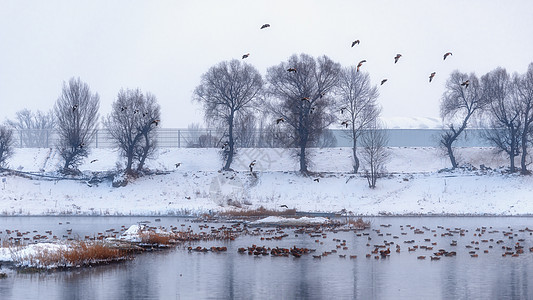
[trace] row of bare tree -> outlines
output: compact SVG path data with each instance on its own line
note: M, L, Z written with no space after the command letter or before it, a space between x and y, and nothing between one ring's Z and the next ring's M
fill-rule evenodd
M89 145L94 139L99 119L99 110L100 100L98 94L91 92L89 85L78 78L72 78L65 83L52 111L48 113L37 112L33 113L27 109L18 112L15 121L7 121L7 126L0 126L0 167L4 165L8 157L13 154L12 146L14 141L12 128L19 129L48 129L55 128L60 138L56 146L63 162L61 172L65 174L75 174L79 172L78 167L89 154ZM131 174L143 169L145 161L155 150L155 128L160 124L160 109L155 96L149 93L144 94L138 89L133 90L127 89L119 92L113 104L111 113L103 119L103 124L107 128L126 161L125 172ZM27 135L24 139L29 147L32 142L42 143L43 131L39 130L22 130ZM138 162L134 172L134 161Z
M369 74L356 71L355 67L342 68L340 64L333 61L326 56L315 58L305 54L291 56L288 60L268 69L264 80L260 74L252 65L236 60L222 62L212 67L202 76L200 85L194 90L194 100L202 104L205 112L205 119L208 124L223 128L227 132L223 150L225 163L223 169L230 170L233 157L236 153L235 140L235 128L239 126L241 120L253 119L246 116L259 114L270 119L270 127L283 146L297 149L300 171L304 174L308 173L308 148L319 139L323 131L334 122L338 122L348 129L353 142L354 173L359 171L360 163L357 151L358 142L363 132L379 127L378 119L381 109L377 102L379 94L377 87L371 85ZM364 154L368 152L366 147L376 147L383 149L386 143L385 136L380 139L366 139ZM372 156L372 161L368 163L368 169L378 171L383 164L386 155ZM378 156L381 162L376 166Z
M454 152L453 144L471 123L475 123L482 128L486 128L484 137L494 145L499 151L507 154L510 162L510 172L516 172L515 158L520 156L520 170L522 174L529 174L527 167L528 149L533 141L533 63L531 63L526 73L510 75L504 68L498 68L484 75L479 80L474 73L468 74L454 71L446 83L446 89L441 100L441 115L446 125L446 131L441 137L440 143L446 149L453 168L458 166Z

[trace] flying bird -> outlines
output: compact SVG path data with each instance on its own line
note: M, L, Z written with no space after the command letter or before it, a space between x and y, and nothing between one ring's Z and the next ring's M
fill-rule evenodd
M290 68L286 70L290 73L291 72L296 72L296 69L294 68Z
M429 82L432 82L432 80L434 77L436 73L437 72L432 72L429 77Z
M394 58L396 64L400 58L401 57L403 56L401 54L397 54Z
M349 122L348 121L344 121L340 124L343 125L345 125L346 128L348 128Z
M379 85L383 85L386 81L387 82L388 79L383 79L382 81L381 79L381 84Z
M466 89L469 85L469 80L464 81L462 84L461 82L461 86L465 86Z
M318 182L319 182L319 178L315 178L315 179L312 180Z
M357 67L357 71L358 73L360 68L366 61L367 60L362 60L358 63Z
M262 25L260 29L262 29L270 27L270 24L267 23L267 24Z
M284 118L280 118L276 119L276 124L280 124L278 123L283 122L285 121Z
M176 163L175 166L177 168L181 165L181 161L180 163Z
M453 54L450 52L448 52L444 54L443 59L444 60L449 56Z
M300 100L305 101L306 101L310 102L310 98L308 97L304 97Z
M347 111L347 107L341 107L340 112L341 110L341 114L343 114L346 109Z
M98 159L93 159L95 160L91 160L90 163L93 163L98 161Z
M280 207L285 208L287 208L288 210L288 206L284 204L282 205L280 205Z
M352 42L351 47L353 47L357 44L360 44L360 40L356 40Z
M156 124L154 125L158 126L158 123L161 121L157 119L155 120L154 120L150 123L152 124Z
M251 53L246 53L248 54L244 54L242 57L242 59L248 58L250 54Z

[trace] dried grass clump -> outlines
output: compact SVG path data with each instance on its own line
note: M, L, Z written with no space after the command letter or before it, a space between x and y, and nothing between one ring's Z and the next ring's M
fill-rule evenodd
M362 218L359 218L355 220L350 218L347 223L351 226L357 229L363 229L370 228L370 222L368 221L365 222Z
M145 244L158 245L168 245L175 244L176 242L176 238L174 235L167 233L157 233L153 231L144 231L140 233L141 241L141 242Z
M292 209L278 210L267 209L262 206L260 208L254 209L231 210L226 211L219 214L223 216L238 217L253 217L276 216L294 216L296 213L296 209Z
M93 242L77 241L68 244L64 249L51 250L47 249L36 251L36 253L21 257L15 257L14 261L23 266L39 268L47 268L78 267L112 262L124 260L129 257L125 252L111 247L101 242Z

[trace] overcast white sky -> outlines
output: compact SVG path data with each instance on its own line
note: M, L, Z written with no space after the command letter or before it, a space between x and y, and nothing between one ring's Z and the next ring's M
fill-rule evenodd
M533 62L533 1L406 1L309 1L264 0L220 1L134 1L130 0L52 1L38 1L0 0L0 121L14 117L15 113L24 108L47 111L52 108L61 90L63 82L74 76L88 83L101 97L100 115L107 114L120 88L138 88L155 94L162 108L162 127L184 127L193 122L204 122L200 105L191 102L192 91L199 84L201 75L218 62L241 57L245 52L251 54L247 61L252 64L264 75L268 67L276 65L295 53L307 53L315 56L326 55L345 66L352 66L362 59L368 60L362 69L369 72L375 85L385 77L389 81L379 88L384 117L439 117L439 103L447 76L455 69L482 75L498 66L504 67L510 72L525 72L529 63ZM437 72L434 82L427 83L430 72ZM398 53L404 55L395 66L393 57ZM358 38L362 43L351 49L350 43ZM453 51L453 55L443 62L443 53ZM272 27L262 30L258 29L266 22Z

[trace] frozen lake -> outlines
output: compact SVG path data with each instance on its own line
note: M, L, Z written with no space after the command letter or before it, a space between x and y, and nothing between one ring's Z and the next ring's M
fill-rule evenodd
M296 298L329 299L531 299L533 295L533 253L529 252L533 244L533 237L526 227L533 228L533 218L514 217L380 217L366 219L372 222L371 229L355 232L325 232L326 236L319 234L295 233L293 229L282 229L287 236L280 240L266 240L268 227L262 227L263 233L257 236L243 235L232 241L208 241L184 245L172 250L138 254L133 261L97 267L36 273L19 272L2 267L0 271L8 273L8 279L0 279L0 299L244 299L292 299ZM0 230L43 231L51 230L60 237L72 229L72 236L92 235L110 228L118 228L147 220L154 226L190 225L197 230L199 224L174 217L162 217L160 222L155 222L155 217L0 217ZM269 247L303 247L317 250L299 258L240 254L236 249L253 245ZM226 246L229 251L221 253L205 253L189 252L186 246ZM390 256L383 258L378 254L371 254L376 245L382 246L387 243L391 251ZM441 256L440 260L430 260L440 249L456 252L456 256ZM516 257L501 255L506 252L516 252L518 244L525 252ZM319 258L312 257L333 250L338 252ZM396 252L396 245L400 245L400 252ZM220 222L209 226L220 227ZM339 247L344 239L345 246Z

